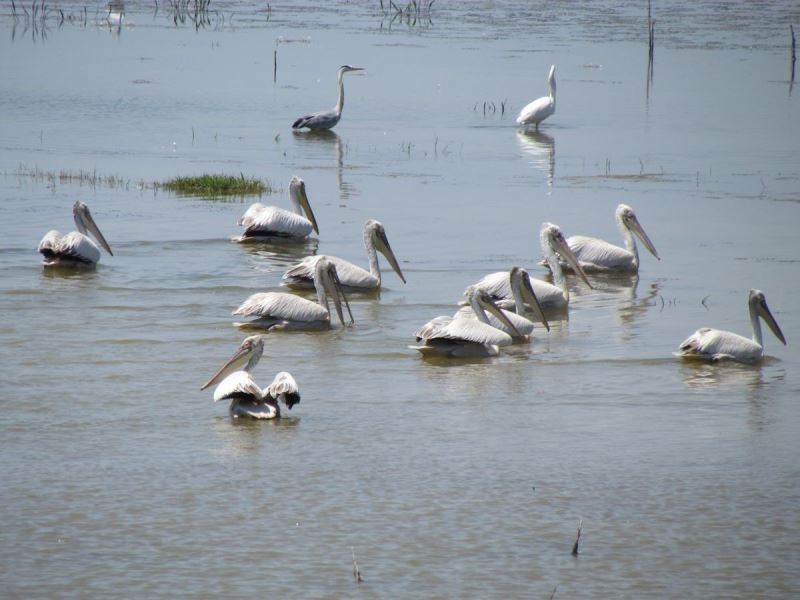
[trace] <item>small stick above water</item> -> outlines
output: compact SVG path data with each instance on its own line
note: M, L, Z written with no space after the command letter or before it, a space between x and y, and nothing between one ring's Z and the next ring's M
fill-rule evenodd
M364 580L361 575L359 567L358 567L355 555L354 548L351 547L352 556L353 564L353 574L355 579L358 583L362 583Z
M579 524L577 532L577 536L573 546L571 554L576 557L579 553L579 541L581 536L582 524L582 518L579 522Z

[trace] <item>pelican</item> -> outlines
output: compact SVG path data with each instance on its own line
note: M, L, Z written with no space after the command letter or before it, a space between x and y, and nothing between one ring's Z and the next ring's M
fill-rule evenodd
M387 259L393 269L405 284L406 281L396 258L391 248L383 226L380 222L370 218L365 224L363 231L363 238L369 262L369 272L349 262L337 257L327 256L326 258L335 264L341 284L347 288L363 291L377 290L381 289L381 275L377 255L378 250ZM308 256L299 263L289 268L282 277L282 284L292 288L309 288L312 281L315 265L323 256Z
M335 265L325 257L320 257L315 266L314 285L317 291L318 303L287 293L277 292L255 293L248 298L231 314L257 318L247 323L234 323L239 327L281 330L322 330L329 329L331 325L331 318L327 295L332 297L341 325L345 326L341 302L343 298L350 317L350 324L354 322L347 300L341 288Z
M460 316L453 317L441 316L432 319L414 334L418 342L422 341L423 345L409 347L417 350L424 356L436 355L450 357L481 357L496 356L499 352L499 347L513 344L513 336L492 326L486 314L487 309L514 334L514 338L523 336L508 319L505 313L500 310L486 291L478 287L472 287L467 293L470 307L477 319Z
M556 92L555 67L553 64L550 69L548 77L549 95L541 97L531 102L521 110L516 120L518 124L523 126L534 125L537 129L540 122L554 114L556 106Z
M299 389L292 375L287 372L281 372L277 374L270 385L262 390L257 385L250 372L260 360L264 346L262 336L256 335L245 338L237 352L200 388L203 390L221 380L214 393L214 401L231 400L229 411L232 418L247 417L258 419L269 419L280 418L279 400L290 410L300 401ZM232 369L246 360L246 364L240 369L231 372Z
M544 222L540 231L540 241L546 263L553 273L554 285L538 279L531 278L530 282L534 293L542 308L551 309L564 309L568 306L570 295L565 275L556 253L560 254L588 286L592 287L587 278L577 259L570 249L559 227L555 224ZM513 291L505 272L495 272L485 276L475 284L488 290L494 300L503 308L508 308L513 305Z
M702 328L696 331L680 345L677 355L684 358L696 358L709 360L714 362L724 359L729 359L745 363L756 363L763 357L763 342L761 326L759 317L763 318L766 323L776 337L786 346L785 338L767 305L764 293L760 290L750 289L748 299L748 305L753 334L752 339L727 331L709 328Z
M291 128L296 129L307 128L311 130L328 130L334 127L340 120L344 102L344 91L343 76L346 72L365 70L361 67L356 67L348 65L343 65L338 70L338 81L339 91L337 103L332 110L317 112L303 116L294 121Z
M73 206L73 217L78 230L62 235L56 230L49 231L39 243L38 250L44 257L42 264L46 266L94 266L99 260L101 255L99 246L87 236L90 235L113 257L113 252L97 226L86 204L77 200Z
M620 204L617 208L615 213L618 227L624 239L626 249L596 238L581 236L571 236L566 240L569 246L586 272L638 272L639 264L639 257L638 250L633 233L637 236L647 249L656 259L660 260L658 253L637 218L632 208L624 204ZM562 261L562 266L567 266Z
M509 285L513 299L515 312L503 309L497 301L496 303L508 320L514 327L514 331L492 314L487 315L490 325L507 333L516 341L529 341L535 324L524 316L525 302L530 306L538 319L549 332L550 328L538 299L531 285L530 277L525 269L515 266L509 273L505 273L505 278L509 280ZM459 309L453 318L479 318L470 304ZM469 295L471 288L467 288L464 295ZM519 338L515 332L523 335Z
M318 226L308 200L304 181L294 175L289 184L289 196L293 206L293 211L257 203L252 204L238 221L238 225L245 227L245 233L235 241L242 242L256 240L268 240L278 238L290 241L303 241L308 237L312 230L319 234Z

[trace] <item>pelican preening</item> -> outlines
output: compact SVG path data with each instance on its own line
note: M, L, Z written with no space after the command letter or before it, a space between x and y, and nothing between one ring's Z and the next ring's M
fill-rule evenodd
M350 308L338 278L336 266L325 257L320 257L315 266L313 282L317 292L318 302L314 302L289 293L276 292L256 293L247 298L232 314L256 318L252 321L244 323L235 323L237 327L276 330L323 330L331 328L331 318L328 300L328 294L332 298L340 323L345 326L342 307L343 300L350 316L350 324L354 322Z
M513 325L513 330L491 313L487 315L488 323L494 327L512 336L515 341L529 341L535 323L523 316L526 302L536 316L549 332L550 327L537 297L532 287L529 275L525 269L515 266L509 273L505 273L505 277L509 282L513 304L514 312L504 309L499 302L495 302L505 316L507 321ZM479 318L470 304L462 307L454 314L454 318ZM465 290L465 295L469 297L472 290L472 285ZM523 334L520 338L518 334Z
M745 363L756 363L763 357L763 342L761 326L759 318L763 318L775 336L785 345L785 338L767 305L764 293L760 290L750 289L748 299L749 312L753 334L752 339L727 331L709 328L701 328L694 333L681 344L677 355L684 358L696 358L714 361L729 359Z
M379 221L370 219L365 222L363 233L363 238L369 262L369 271L337 257L329 256L324 257L336 265L336 270L341 284L350 290L363 291L380 290L382 281L377 255L377 251L383 254L402 281L406 282L404 276L390 245L383 226ZM289 268L282 277L282 284L292 288L309 288L312 284L316 264L323 256L307 256L299 263Z
M328 130L334 127L340 120L344 102L344 92L343 75L348 72L364 70L364 68L347 65L343 65L338 70L338 81L339 91L337 103L332 110L318 112L306 115L296 119L292 125L293 129L307 128L311 130Z
M313 230L319 235L319 230L312 210L308 200L304 181L294 175L289 184L289 196L293 207L293 211L286 210L278 207L255 203L251 205L238 221L238 225L245 227L245 231L241 237L235 238L235 241L242 242L257 240L268 240L305 241Z
M546 309L565 309L568 305L570 296L566 278L556 253L560 254L587 285L592 288L583 270L568 245L559 227L551 223L544 222L540 231L540 241L546 263L552 271L555 285L532 277L530 281L533 291L541 306ZM485 276L475 284L486 289L497 303L505 309L515 304L510 279L504 271L489 274Z
M478 287L471 287L467 292L469 304L477 319L460 316L453 317L443 316L436 317L427 323L414 334L418 342L423 342L422 346L408 346L417 350L424 356L471 357L481 357L496 356L499 352L499 347L513 344L512 335L493 327L490 323L485 311L490 312L511 331L514 337L523 337L506 315L492 300L486 291Z
M539 123L553 114L556 108L556 92L555 65L552 65L549 72L548 79L549 95L541 97L531 102L521 110L516 120L517 123L524 126L533 125L538 129Z
M113 252L97 226L86 204L77 200L73 206L73 216L78 231L73 231L63 235L55 230L49 231L38 244L38 252L44 256L42 263L45 267L52 266L94 266L99 261L101 254L100 249L97 244L87 236L90 235L113 257Z
M201 388L201 391L221 380L214 393L214 401L231 400L229 411L232 418L249 417L259 419L271 419L280 417L279 400L290 410L300 401L299 389L292 375L287 372L281 372L276 375L271 384L262 390L255 382L250 372L260 360L264 345L262 336L254 335L245 339L237 351ZM244 367L237 368L245 361Z
M638 250L633 233L637 236L647 249L656 259L661 260L653 244L648 237L631 207L621 203L617 208L615 214L618 226L625 242L625 248L613 245L603 240L584 236L571 236L566 240L585 272L638 272L639 264L639 257ZM562 266L569 268L562 260Z

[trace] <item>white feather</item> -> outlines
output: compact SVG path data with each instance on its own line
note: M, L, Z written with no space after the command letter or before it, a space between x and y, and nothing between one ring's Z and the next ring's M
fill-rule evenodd
M319 304L303 298L290 294L275 292L255 293L248 298L231 314L266 319L274 319L278 321L297 321L306 322L327 320L329 316L327 310Z

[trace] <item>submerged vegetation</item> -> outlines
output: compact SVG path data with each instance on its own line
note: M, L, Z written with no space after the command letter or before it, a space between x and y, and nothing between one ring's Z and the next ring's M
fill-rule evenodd
M211 196L230 195L261 195L271 191L270 186L259 179L247 178L241 173L240 176L203 174L199 176L177 177L164 182L160 186L167 190L186 195L207 195Z

